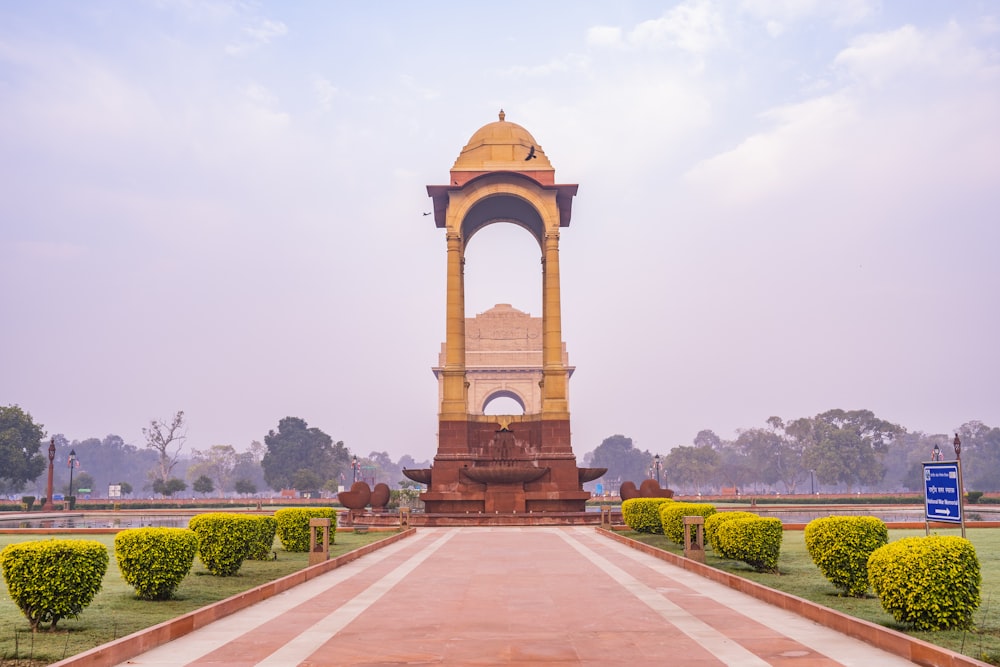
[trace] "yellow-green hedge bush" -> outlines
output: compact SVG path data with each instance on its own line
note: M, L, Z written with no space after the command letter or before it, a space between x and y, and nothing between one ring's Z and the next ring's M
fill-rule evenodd
M662 504L675 502L667 498L634 498L623 501L621 508L623 520L630 529L637 532L662 534L662 524L659 514L659 509Z
M248 517L253 521L252 528L254 535L253 540L247 558L249 560L268 560L272 557L277 526L277 522L273 516L252 516Z
M718 556L719 548L717 541L717 531L719 526L724 522L735 519L742 518L759 518L757 514L744 511L728 511L726 512L717 512L706 518L704 528L706 541L712 549Z
M309 518L331 518L331 530L330 543L334 542L336 530L337 514L334 508L288 508L276 511L274 517L277 522L277 535L285 550L291 552L305 552L309 550L310 537ZM323 529L319 528L317 532L317 541L323 540Z
M189 522L189 528L195 532L198 537L198 552L200 560L209 572L216 576L231 576L236 574L249 554L257 540L255 517L232 513L217 512L195 515Z
M49 623L49 630L55 630L57 622L63 618L76 618L91 602L100 589L109 560L107 549L101 543L91 540L54 539L10 544L0 552L0 567L11 598L27 618L34 632L44 623Z
M881 547L873 552L868 561L869 582L885 610L899 622L909 624L918 630L971 629L973 625L973 616L981 601L980 594L981 576L979 563L973 544L966 539L955 536L928 536L904 538Z
M753 518L738 518L723 522L716 529L716 538L719 548L717 554L727 559L741 560L760 572L776 572L783 533L782 522L776 518L751 517Z
M811 520L804 529L805 544L809 555L825 577L844 595L863 598L869 587L867 563L872 552L888 543L888 532L884 521L872 516L829 516Z
M152 527L123 530L117 534L114 541L116 558L123 580L135 588L137 598L143 600L163 600L171 598L177 587L191 569L198 549L198 538L193 530L182 528Z
M699 516L708 517L716 513L716 506L706 503L673 502L666 504L661 504L658 509L663 534L672 541L678 544L684 544L684 525L683 521L685 516Z

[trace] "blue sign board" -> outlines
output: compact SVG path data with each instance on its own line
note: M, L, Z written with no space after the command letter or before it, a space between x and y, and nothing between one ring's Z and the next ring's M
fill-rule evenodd
M937 462L923 463L925 494L925 516L927 520L960 523L962 522L960 496L959 463L955 462Z

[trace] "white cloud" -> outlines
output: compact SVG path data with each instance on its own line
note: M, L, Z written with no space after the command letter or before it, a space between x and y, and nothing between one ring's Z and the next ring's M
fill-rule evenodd
M891 31L861 35L852 40L851 44L836 56L834 63L855 79L877 86L894 79L912 78L931 79L938 81L961 78L971 73L991 69L996 70L996 55L992 59L969 45L962 29L953 22L938 32L924 32L909 24Z
M989 55L972 47L955 24L931 34L908 25L896 29L857 37L833 59L834 70L841 76L833 81L831 89L795 104L776 107L760 115L771 127L748 136L733 149L702 161L686 174L686 183L710 189L720 199L743 203L792 191L798 188L849 187L884 200L925 187L935 191L946 183L955 188L981 188L997 166L985 146L995 146L1000 135L986 119L1000 111L1000 98L996 94L1000 72Z
M709 0L689 0L668 10L663 16L638 23L622 37L624 29L613 26L595 26L588 29L586 38L588 44L595 46L647 49L674 48L693 55L704 55L726 43L727 39L723 13Z
M857 121L855 103L843 93L815 98L802 103L773 109L763 114L763 119L773 122L773 129L750 136L734 149L703 161L686 174L685 181L738 205L816 181L817 173L834 164L840 164L844 158L844 145L840 140L848 128Z
M276 37L282 37L288 33L288 27L282 22L258 17L253 24L244 27L243 32L250 38L246 40L241 40L226 46L225 51L231 55L241 55L268 44Z
M432 100L438 98L440 94L436 89L428 87L418 82L417 79L409 75L401 75L400 79L404 89L415 96L417 99L425 101Z
M339 93L338 89L328 80L321 76L316 76L313 81L313 90L321 108L325 111L331 111L334 97Z
M562 73L583 71L587 69L590 63L590 59L582 55L571 53L538 65L530 66L516 66L505 69L502 74L512 77L542 77Z
M790 24L816 19L829 21L835 26L845 26L857 24L876 13L878 4L875 0L839 0L833 3L826 0L743 0L742 7L744 12L764 22L770 35L776 36L785 31Z
M589 45L598 46L620 46L622 39L622 31L620 27L610 26L595 26L588 29L586 35L586 41Z
M275 37L284 36L288 31L287 25L280 21L273 21L269 19L261 19L257 25L245 27L245 32L258 43L263 44L267 44Z
M693 54L702 55L716 48L726 42L726 32L722 13L707 0L693 0L681 4L667 11L662 18L645 21L637 25L628 35L627 39L630 44L640 47L653 48L663 46L674 47Z

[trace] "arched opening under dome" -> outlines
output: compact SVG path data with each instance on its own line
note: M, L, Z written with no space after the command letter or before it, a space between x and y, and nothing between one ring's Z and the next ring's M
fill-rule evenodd
M516 393L505 390L500 390L489 395L483 405L483 414L488 415L523 415L525 411L525 405L522 399Z
M484 226L466 248L464 269L465 293L465 317L473 317L491 308L497 303L508 303L519 309L537 317L542 315L542 267L539 246L526 231L515 224L500 222Z

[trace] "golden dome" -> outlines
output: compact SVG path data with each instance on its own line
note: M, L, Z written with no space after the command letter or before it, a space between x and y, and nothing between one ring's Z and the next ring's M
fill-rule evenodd
M467 171L480 172L503 171L523 172L528 171L554 171L553 167L537 142L527 130L518 124L506 121L504 113L501 109L498 121L487 124L475 132L462 150L451 171Z

